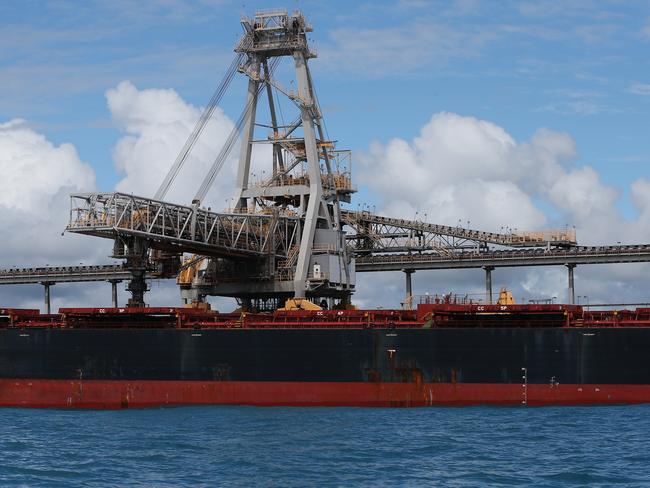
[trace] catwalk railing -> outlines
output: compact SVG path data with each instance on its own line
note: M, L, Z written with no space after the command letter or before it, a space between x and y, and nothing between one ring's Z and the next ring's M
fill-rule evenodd
M490 244L514 248L550 247L568 247L577 245L575 229L553 230L530 232L519 232L497 233L474 230L460 226L449 226L433 224L416 220L409 220L379 216L371 212L346 210L341 212L343 221L354 230L355 234L348 236L348 240L358 252L402 252L410 250L417 251L434 251L450 256L453 251L460 249L485 247Z
M356 272L397 271L404 269L420 270L433 269L480 268L488 266L497 267L540 266L650 262L650 245L619 245L621 246L577 247L571 249L541 250L495 251L475 253L471 252L457 253L450 257L433 254L395 254L356 257ZM126 280L130 278L129 272L119 265L19 268L0 270L0 285L54 282L72 282ZM154 279L176 277L152 274L147 276Z
M251 257L272 254L285 259L290 248L297 243L298 216L274 209L273 213L217 213L201 207L181 205L120 193L72 194L68 231L113 239L119 236L132 236L147 239L152 247L174 252L190 252L208 256ZM511 247L551 247L576 245L575 234L573 230L501 234L380 216L367 212L355 212L347 210L342 212L343 221L355 232L347 238L357 255L392 252L432 251L442 257L452 259L458 251L470 248L486 250L489 244Z
M66 230L69 232L113 239L117 237L139 237L148 241L153 248L176 252L189 252L209 256L250 257L273 254L284 258L296 237L298 219L294 216L256 213L218 213L196 206L186 206L120 193L89 193L71 195L70 221Z
M356 272L391 271L405 269L437 269L618 263L650 261L650 245L628 245L589 247L575 245L574 231L527 234L499 234L378 216L368 212L342 211L342 219L357 233L348 236L348 243L356 259ZM298 243L299 218L295 215L275 213L247 213L235 212L217 213L204 208L172 204L161 201L119 193L73 194L68 231L113 239L120 237L140 237L149 241L151 247L181 253L195 253L207 256L224 256L238 258L253 258L273 254L288 263ZM0 269L0 284L117 280L130 278L129 271L119 265L87 266ZM510 248L496 251L494 245Z
M31 268L16 268L0 270L0 284L8 285L19 284L52 283L75 282L108 281L117 281L128 280L131 276L130 272L121 265L93 265L85 266L82 265L78 266L50 266Z
M392 254L358 256L355 265L357 272L392 271L407 269L415 270L493 267L542 266L646 262L650 262L650 244L643 245L589 246L576 247L565 249L531 249L472 252L457 252L450 256L443 256L431 253Z

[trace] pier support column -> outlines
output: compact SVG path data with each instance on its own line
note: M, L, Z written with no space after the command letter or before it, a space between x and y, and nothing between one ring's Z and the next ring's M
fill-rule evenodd
M112 308L118 308L118 299L117 284L122 282L120 281L122 280L110 280L109 281L111 284Z
M125 268L129 270L131 274L131 278L128 284L127 288L131 294L131 298L127 301L127 307L132 308L140 308L145 307L144 295L148 288L145 278L147 269L150 266L148 254L148 242L138 236L127 242L126 248L126 257Z
M493 266L484 266L483 269L485 270L486 278L486 304L493 304L492 285L492 279L491 274L495 267Z
M413 269L401 269L405 274L405 283L406 291L405 308L408 310L412 309L412 274L416 271Z
M54 285L56 283L52 282L43 282L41 283L44 287L44 297L45 313L50 315L51 311L50 286Z
M568 271L568 303L573 305L575 302L574 273L574 268L577 266L574 264L566 264Z

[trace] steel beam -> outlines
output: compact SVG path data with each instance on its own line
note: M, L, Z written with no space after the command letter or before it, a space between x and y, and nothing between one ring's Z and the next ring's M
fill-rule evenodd
M18 269L0 270L0 285L37 284L45 282L55 283L76 282L111 281L111 280L122 281L130 278L130 273L124 269L122 265L99 265L95 266L44 267L40 268L24 268ZM148 278L156 278L155 276L147 275Z
M118 297L117 284L121 282L121 280L109 280L109 281L111 285L112 307L117 309L118 305Z
M237 188L237 199L236 208L241 209L246 207L247 201L243 196L243 191L248 188L252 150L252 143L256 113L260 79L260 69L261 61L259 56L253 56L250 64L251 77L249 77L245 117L241 139L240 159L238 167L236 180Z
M575 304L575 297L574 276L574 268L577 266L574 264L566 264L568 272L568 304Z
M492 281L492 271L496 268L493 266L484 266L486 281L486 304L493 304Z
M54 285L54 283L52 282L41 282L44 287L44 297L45 313L50 315L51 311L51 305L50 286Z
M560 246L572 247L577 244L574 230L546 231L535 233L497 233L480 231L458 226L449 226L433 224L421 221L395 218L381 216L367 211L356 211L346 210L342 213L343 221L357 232L347 237L351 241L364 242L364 238L370 235L374 238L377 244L388 244L382 247L394 247L395 239L389 234L407 235L406 242L414 247L423 245L432 249L437 249L443 251L469 245L476 247L484 246L490 244L505 246L513 248L540 248ZM359 248L357 250L372 250Z
M405 274L405 284L406 298L406 302L409 306L407 307L410 308L412 301L413 294L412 291L412 274L416 271L413 269L401 269Z
M366 272L439 269L458 269L481 268L485 266L502 267L512 267L596 264L650 262L650 245L627 246L623 245L594 248L588 247L578 247L571 250L552 250L541 253L534 251L464 253L447 258L432 254L410 255L405 254L357 256L355 266L357 272ZM117 280L121 281L128 280L131 276L129 271L124 269L122 265L99 265L93 266L49 267L36 268L0 269L0 285L51 283L103 281ZM163 278L149 274L147 278Z
M294 292L296 297L304 297L305 295L309 264L312 253L314 237L321 207L323 205L322 198L323 191L321 177L320 163L314 128L314 101L312 97L312 89L308 77L305 57L303 52L297 51L293 55L300 98L304 101L300 107L305 145L305 149L310 186L309 199L304 217L304 223L299 252L294 275Z
M358 256L355 264L357 272L400 271L405 268L420 270L433 269L457 269L480 268L485 266L504 267L552 266L592 264L631 263L650 262L650 245L638 246L611 246L594 248L590 247L579 247L568 250L552 250L541 252L535 250L527 251L498 251L475 253L456 253L449 257L435 254L402 254Z

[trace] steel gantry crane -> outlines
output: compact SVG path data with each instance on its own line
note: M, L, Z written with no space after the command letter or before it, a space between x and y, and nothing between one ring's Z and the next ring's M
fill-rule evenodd
M0 271L0 284L41 283L46 287L46 302L49 309L49 287L56 282L105 280L112 283L113 305L117 306L116 282L127 281L131 296L128 306L143 307L148 279L177 278L185 302L199 302L209 295L236 297L245 308L275 308L294 298L307 298L316 303L348 302L355 288L355 272L400 270L405 272L407 295L412 294L411 275L416 269L483 268L486 274L486 300L491 301L491 271L500 266L566 265L569 273L569 302L573 295L573 268L579 264L650 261L650 245L591 247L577 246L575 230L495 233L380 216L373 212L341 210L340 203L349 203L355 190L351 179L352 163L350 151L338 150L327 135L308 63L316 56L306 37L312 29L300 12L258 11L252 18L242 17L243 33L235 48L236 55L153 198L117 193L72 194L68 232L113 239L113 257L123 259L122 266L22 268ZM191 202L180 204L165 201L168 192L238 71L248 78L245 106ZM215 213L203 203L238 140L240 144L234 208ZM286 89L275 74L281 59L290 58L298 89ZM259 143L269 146L261 181L252 176L252 148ZM285 123L281 101L294 109L294 115ZM269 119L265 124L260 117L262 104ZM258 136L263 128L271 131L264 137Z
M198 300L207 295L235 296L249 306L251 301L280 303L290 297L347 301L354 288L354 257L349 254L342 226L340 202L349 202L352 192L349 152L336 150L334 143L327 138L308 63L315 55L308 45L307 34L311 29L300 12L263 11L241 21L245 33L235 48L237 57L153 199L114 193L74 194L68 231L115 239L115 256L124 258L133 275L129 285L132 306L142 306L145 287L144 278L152 248L170 260L188 251L207 257L182 292L186 300ZM190 205L175 205L163 200L236 70L248 77L247 97L244 110ZM241 144L236 181L235 207L226 213L215 213L205 209L201 205L241 131ZM271 145L270 177L260 183L251 179L251 157L254 144L263 142ZM282 57L292 58L298 91L287 90L273 77L275 68ZM273 91L286 97L297 109L298 115L290 125L279 125ZM267 97L271 134L264 140L256 139L257 111L264 91Z

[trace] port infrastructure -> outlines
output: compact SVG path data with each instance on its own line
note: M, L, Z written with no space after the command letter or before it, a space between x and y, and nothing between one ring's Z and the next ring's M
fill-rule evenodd
M254 17L240 19L244 34L235 48L235 58L214 96L153 199L134 197L122 194L74 194L69 232L108 238L115 242L114 256L123 258L133 275L128 285L132 295L129 306L144 306L145 276L150 250L163 251L166 257L193 253L206 256L182 293L185 301L199 301L208 295L236 296L248 308L253 301L278 306L290 297L347 301L354 290L354 258L348 254L341 218L340 202L349 202L352 193L349 151L339 151L327 136L308 63L316 55L309 47L307 34L313 30L300 12L258 11ZM190 205L173 204L163 200L236 71L249 78L244 108L233 130L198 189ZM214 213L201 206L237 139L241 140L234 207L228 213ZM272 157L267 168L269 176L265 181L255 182L250 168L254 144L270 144ZM292 60L298 90L288 89L275 77L275 70L283 57ZM288 124L279 122L275 106L281 96L297 113ZM262 122L256 117L263 102L270 119ZM261 127L270 131L265 138L258 137Z
M589 247L578 246L574 228L534 232L490 232L382 216L368 211L344 209L357 189L352 185L352 158L350 150L340 149L328 135L308 64L316 55L306 36L312 29L300 12L272 10L241 18L243 34L235 49L235 57L153 198L116 192L73 193L67 232L113 240L113 258L124 260L122 265L0 269L0 284L41 283L45 288L46 307L49 311L50 286L59 282L109 281L112 285L113 305L117 306L116 284L126 280L131 295L128 306L142 308L148 279L177 278L184 302L202 302L207 295L236 297L245 308L267 309L280 306L289 298L307 298L318 303L347 303L355 289L357 272L404 271L407 296L412 296L411 274L420 269L484 268L486 277L486 302L492 303L491 273L496 267L565 265L568 271L569 303L574 303L574 267L580 264L639 262L650 261L650 245ZM248 78L244 109L191 201L184 205L164 200L237 72ZM222 213L205 207L206 197L238 140L240 145L233 206ZM253 146L263 144L271 147L264 180L255 180L251 168ZM290 58L297 83L296 89L289 89L276 75L281 59ZM282 101L296 112L286 121L278 115ZM270 120L260 120L263 112Z

